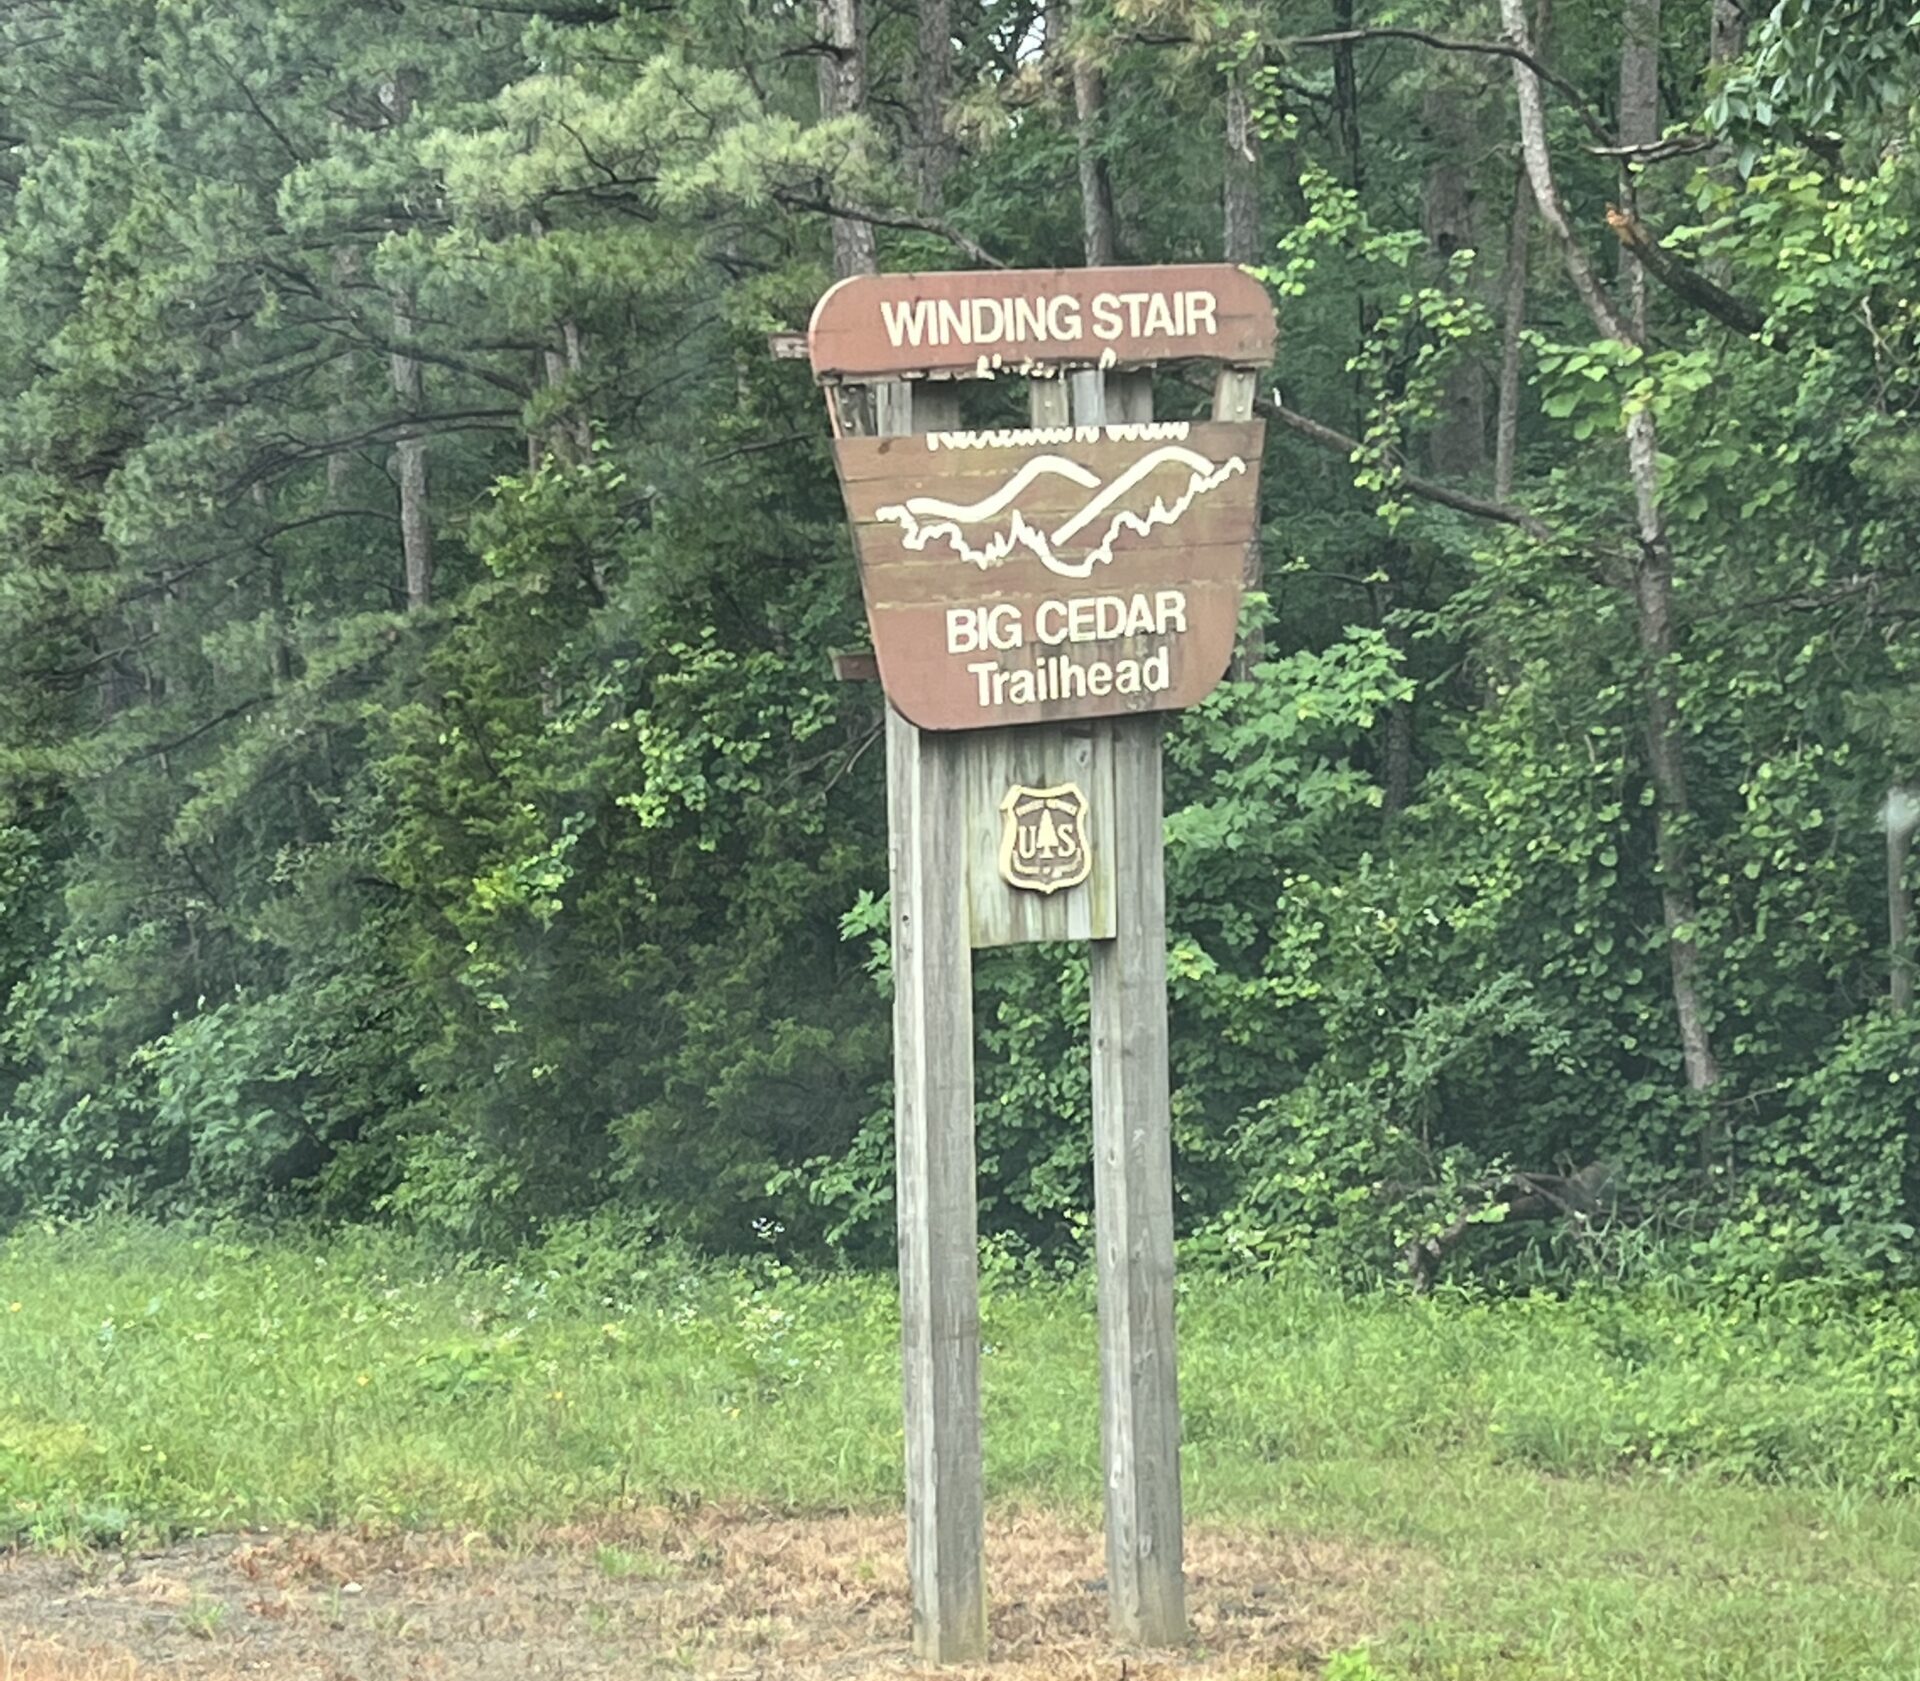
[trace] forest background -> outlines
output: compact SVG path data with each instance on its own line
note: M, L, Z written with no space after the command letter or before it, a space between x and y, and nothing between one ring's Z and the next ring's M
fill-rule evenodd
M1254 4L1251 0L497 0L18 0L0 27L0 1219L101 1208L400 1224L462 1246L510 1245L563 1217L593 1215L702 1248L875 1262L892 1246L880 695L833 679L827 653L865 635L820 404L805 366L770 355L838 271L1229 259L1254 266L1277 295L1283 345L1265 387L1264 577L1232 681L1170 728L1168 834L1179 1218L1195 1255L1312 1262L1346 1277L1623 1273L1666 1256L1738 1276L1912 1281L1920 1197L1920 1030L1911 1011L1909 838L1920 815L1920 696L1908 628L1920 606L1920 253L1915 20L1890 0ZM981 1217L998 1244L1044 1255L1078 1245L1090 1214L1085 952L1037 947L979 966ZM1160 412L1196 412L1204 396L1163 379Z

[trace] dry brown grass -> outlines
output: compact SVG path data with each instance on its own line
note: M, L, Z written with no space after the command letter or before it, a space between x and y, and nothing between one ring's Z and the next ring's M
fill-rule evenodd
M907 1598L900 1519L859 1514L793 1518L712 1511L645 1513L499 1545L477 1536L289 1535L199 1542L147 1557L0 1560L0 1681L400 1681L526 1681L530 1677L679 1676L714 1681L767 1677L820 1681L920 1673L907 1644ZM1292 1679L1316 1674L1325 1655L1375 1631L1385 1590L1425 1571L1417 1560L1279 1533L1199 1529L1188 1536L1193 1645L1179 1654L1144 1654L1117 1647L1106 1633L1100 1536L1092 1529L1042 1513L998 1512L989 1536L994 1663L977 1673L1005 1681Z

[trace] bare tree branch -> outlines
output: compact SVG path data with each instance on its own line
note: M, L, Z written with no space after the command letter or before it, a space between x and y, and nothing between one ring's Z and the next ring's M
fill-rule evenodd
M270 697L262 693L229 707L179 736L143 747L99 773L93 780L105 780L145 760L166 755L188 745L265 702Z
M1746 336L1758 338L1767 326L1766 314L1665 250L1646 226L1631 211L1609 205L1606 219L1624 247L1640 260L1643 267L1674 294ZM1771 348L1784 349L1784 337L1775 335Z
M1448 52L1506 58L1526 67L1565 98L1586 128L1604 148L1617 144L1617 137L1599 117L1576 85L1539 62L1529 48L1514 41L1491 41L1445 37L1424 30L1402 27L1376 26L1287 38L1282 48L1332 48L1378 40L1406 40Z
M1411 495L1477 518L1513 527L1542 543L1555 544L1563 541L1562 534L1526 510L1511 504L1492 500L1403 471L1397 482ZM1287 407L1276 395L1271 399L1255 397L1255 409L1317 445L1350 459L1364 447L1359 441Z
M832 201L824 196L810 196L782 189L774 196L787 208L882 227L931 233L947 240L984 268L1006 269L1009 265L950 224L937 218L896 211L884 211Z

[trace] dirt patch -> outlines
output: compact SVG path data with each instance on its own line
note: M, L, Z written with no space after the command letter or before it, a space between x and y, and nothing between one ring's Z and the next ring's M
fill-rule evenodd
M643 1514L503 1545L480 1536L292 1534L206 1540L151 1554L0 1558L0 1681L240 1681L530 1681L534 1678L667 1677L833 1681L920 1673L911 1655L900 1520L858 1514L795 1518L703 1511ZM1180 1654L1128 1653L1108 1637L1099 1533L1045 1514L997 1514L988 1539L995 1681L1259 1677L1264 1681L1317 1674L1325 1655L1377 1631L1384 1591L1411 1568L1408 1559L1291 1535L1199 1529L1188 1536L1192 1646Z

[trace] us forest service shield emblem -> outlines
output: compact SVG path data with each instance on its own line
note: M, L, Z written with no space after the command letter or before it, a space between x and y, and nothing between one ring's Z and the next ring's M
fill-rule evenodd
M1087 830L1088 801L1077 783L1042 788L1013 785L1001 801L1002 826L998 865L1003 879L1013 888L1049 895L1084 883L1092 872Z

